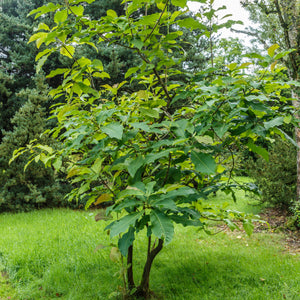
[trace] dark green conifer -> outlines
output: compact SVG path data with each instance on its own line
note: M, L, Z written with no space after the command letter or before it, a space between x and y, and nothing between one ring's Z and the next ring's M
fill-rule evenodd
M39 163L34 163L28 166L25 173L24 168L28 160L28 155L22 155L10 164L9 161L12 157L13 151L21 147L25 147L31 140L38 139L43 143L49 143L46 136L41 137L41 133L45 130L45 113L43 107L43 102L48 101L47 88L43 82L44 78L41 75L36 78L36 89L23 89L18 96L27 100L11 120L13 127L13 131L3 131L4 136L0 145L0 180L1 184L0 197L0 211L13 210L28 210L37 208L62 205L63 199L62 186L53 170L45 167Z

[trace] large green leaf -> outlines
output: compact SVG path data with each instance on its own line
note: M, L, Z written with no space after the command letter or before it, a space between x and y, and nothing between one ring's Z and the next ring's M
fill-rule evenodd
M44 14L55 11L56 10L61 7L63 6L59 4L54 5L52 2L51 2L46 5L33 10L27 15L29 16L35 14L36 14L35 19Z
M140 112L142 116L147 116L155 118L158 118L159 116L159 112L157 110L153 109L144 108L140 108Z
M248 236L252 236L251 235L253 232L254 226L252 222L249 220L247 219L243 221L243 227Z
M40 73L39 72L46 61L49 55L50 54L43 56L41 59L40 58L36 67L36 73Z
M263 157L266 161L269 161L269 154L267 150L261 147L254 144L253 141L252 141L247 144L247 145L250 150L258 154Z
M160 15L159 13L156 13L148 15L142 17L137 23L143 25L155 25Z
M127 198L125 199L124 199L117 205L113 207L112 206L108 209L111 210L112 210L116 212L121 212L123 209L128 208L133 208L139 204L139 201L137 199Z
M64 73L69 73L69 69L65 68L59 68L54 70L53 70L45 77L47 78L51 78L57 75L66 74Z
M171 1L174 6L178 6L182 8L184 8L186 6L187 2L187 0L171 0Z
M60 24L58 23L63 22L68 18L68 14L67 10L59 10L61 11L57 11L55 14L54 19L55 23Z
M148 154L145 158L145 164L149 164L154 162L155 161L164 157L168 157L170 152L171 152L172 149L167 149L169 150L161 151L162 152Z
M70 9L72 12L73 13L77 16L82 16L84 12L84 7L81 5L77 6L71 6Z
M216 165L215 161L212 156L206 153L199 153L195 151L191 151L191 159L194 165L195 165L195 169L199 172L203 173L204 174L214 174L216 170Z
M206 26L202 24L198 21L191 17L189 18L185 18L179 21L178 20L178 25L182 27L184 27L191 30L199 29L206 30Z
M117 123L111 123L101 128L103 132L107 134L109 137L119 139L119 140L122 139L123 133L123 126L121 124Z
M129 162L128 169L128 171L131 177L134 177L136 173L139 169L139 168L143 166L144 162L144 158L142 156L138 156L137 158Z
M156 237L165 239L165 244L166 244L170 243L173 237L174 231L174 227L171 219L167 217L164 213L156 209L153 209L150 214L151 228L152 232Z
M130 227L127 233L123 234L123 236L119 239L118 243L118 247L120 251L123 256L127 256L128 252L128 248L132 245L135 238L134 234L135 230L133 227Z
M75 48L74 47L70 45L65 45L67 46L63 46L60 50L60 53L63 55L68 57L72 59L75 52Z
M284 118L282 117L277 117L269 121L265 122L264 121L264 126L267 130L273 127L279 126L283 124L284 122Z
M129 69L128 70L125 74L124 78L126 79L127 78L138 71L139 70L141 69L138 67L133 67Z
M175 203L172 199L168 198L164 198L164 199L159 198L155 200L150 202L150 205L153 206L154 206L160 209L169 209L175 211L177 210L177 207Z
M128 230L130 226L134 226L135 222L142 216L143 212L144 211L139 211L141 212L135 212L131 214L125 216L119 220L115 221L108 225L105 229L106 230L110 229L110 236L111 238L115 236Z
M107 11L107 16L114 18L118 18L118 16L116 12L114 10L110 9L108 10Z
M215 126L213 128L215 132L218 136L220 138L222 138L227 131L228 131L229 125L225 123L221 124L218 124Z
M268 48L268 52L269 56L274 57L274 56L276 49L278 49L280 46L277 44L276 44L272 45L272 46Z
M189 226L194 226L203 228L204 226L204 224L198 219L190 219L188 216L184 215L183 216L179 215L174 215L170 216L175 223L183 225L184 227Z
M119 193L118 193L117 197L119 200L127 197L136 196L142 196L146 194L141 190L135 187L128 187L128 188L124 190Z

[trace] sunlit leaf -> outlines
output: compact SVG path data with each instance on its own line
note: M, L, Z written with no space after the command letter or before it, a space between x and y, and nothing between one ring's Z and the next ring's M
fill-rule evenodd
M109 16L115 19L116 18L118 18L118 16L116 12L114 10L110 9L108 10L107 11L107 16Z
M120 262L121 260L121 254L120 250L116 247L112 247L111 250L110 254L110 258L113 262L117 263L115 262Z
M112 199L112 195L110 194L105 193L105 194L100 195L94 203L94 205L98 205L104 202L107 202L111 200Z
M187 0L171 0L172 4L175 6L177 6L183 8L186 6L187 2Z
M69 8L71 11L73 13L77 16L82 16L84 12L84 7L81 5L77 6L72 6Z
M252 236L251 235L253 232L254 226L252 222L249 220L247 219L243 221L243 227L248 236Z
M75 48L74 47L70 45L65 45L67 46L63 46L60 50L60 53L65 56L66 56L72 59L74 55L75 51Z
M276 44L272 45L272 46L268 48L268 55L272 57L274 57L274 56L276 49L278 49L280 46L277 44Z
M59 24L60 23L64 22L68 17L68 13L66 9L62 10L60 10L55 13L54 19L55 23Z

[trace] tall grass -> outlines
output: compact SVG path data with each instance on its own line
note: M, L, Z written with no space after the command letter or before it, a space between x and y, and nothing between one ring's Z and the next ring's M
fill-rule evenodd
M120 267L109 259L111 241L103 231L106 223L94 222L95 211L89 212L59 209L55 210L45 210L28 213L0 215L0 264L9 274L14 291L7 291L1 300L9 296L13 299L55 299L86 300L109 299L122 283L118 275ZM151 276L151 287L161 299L242 299L273 299L300 299L300 262L299 257L284 252L280 235L256 234L249 238L243 234L223 232L215 236L208 236L194 228L184 228L177 225L175 237L171 244L165 247L154 263ZM146 242L141 236L136 242L135 255L135 268L138 277L141 273L141 268L145 258ZM99 244L110 247L95 251Z

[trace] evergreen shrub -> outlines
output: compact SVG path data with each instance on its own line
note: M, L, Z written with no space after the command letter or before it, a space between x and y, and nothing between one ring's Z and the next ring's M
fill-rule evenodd
M15 150L21 147L25 147L31 140L38 139L51 143L46 136L40 137L41 133L45 130L46 120L44 110L42 106L43 102L49 101L47 94L48 90L47 87L43 82L43 77L41 75L37 80L37 89L25 89L17 96L27 98L26 102L16 113L11 122L14 127L12 131L3 131L3 138L0 147L0 212L5 211L27 211L35 208L65 206L67 203L63 196L70 190L67 182L63 182L51 168L45 168L41 162L29 165L24 173L24 168L28 161L28 154L18 158L10 164L9 162Z
M297 177L296 156L296 148L289 142L276 138L274 143L271 146L269 152L269 160L268 162L264 159L260 157L255 162L254 160L250 161L249 167L250 176L253 177L261 192L261 201L268 204L284 209L291 209L296 198L296 181Z

